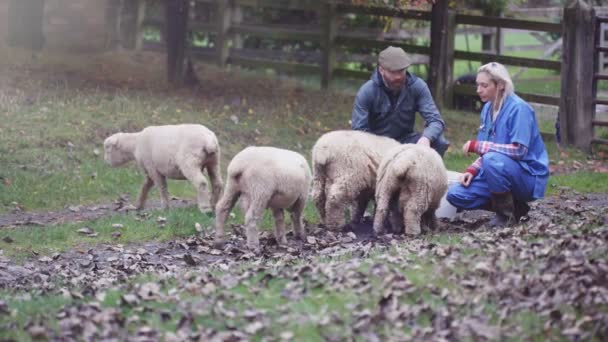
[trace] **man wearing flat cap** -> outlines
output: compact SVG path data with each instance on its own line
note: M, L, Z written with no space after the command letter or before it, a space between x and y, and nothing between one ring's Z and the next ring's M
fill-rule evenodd
M379 135L390 137L402 143L415 143L433 147L442 157L450 144L443 136L445 124L435 104L426 82L406 70L411 63L410 59L401 48L390 46L379 53L378 67L367 82L361 86L356 96L352 116L352 129L365 131ZM425 121L425 128L421 134L414 131L416 112L419 112Z

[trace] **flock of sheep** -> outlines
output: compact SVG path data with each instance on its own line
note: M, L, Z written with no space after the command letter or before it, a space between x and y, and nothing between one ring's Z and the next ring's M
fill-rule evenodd
M204 212L215 210L215 243L221 245L224 241L224 224L229 212L238 200L245 215L245 228L248 248L256 251L260 249L257 226L266 208L271 209L275 220L275 237L278 244L286 244L284 216L284 209L289 210L295 235L301 239L305 238L305 229L302 223L302 214L310 192L323 224L329 229L337 229L345 224L345 209L351 209L351 218L354 223L360 222L371 199L375 199L374 231L381 235L389 225L394 232L404 231L407 235L419 235L422 227L432 229L436 226L435 212L447 188L447 171L440 156L430 147L412 144L401 144L393 139L359 131L342 130L326 133L317 140L312 151L313 175L306 159L300 154L289 150L272 147L247 147L234 156L227 168L227 182L224 190L220 169L220 148L216 134L204 126L195 124L151 126L135 133L117 133L104 140L104 160L114 168L134 160L146 176L136 203L138 209L143 208L150 188L155 185L160 189L162 207L168 208L169 198L166 179L188 179L196 188L199 209ZM205 168L211 185L211 195L209 200L208 184L203 173Z

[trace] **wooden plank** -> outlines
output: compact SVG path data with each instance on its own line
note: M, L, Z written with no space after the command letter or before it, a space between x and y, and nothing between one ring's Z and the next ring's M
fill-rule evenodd
M592 122L594 126L601 126L608 127L608 121L597 120L593 120Z
M535 31L561 33L562 31L562 26L560 23L548 22L543 22L530 20L507 18L501 17L479 16L462 14L458 14L456 18L458 24L464 24L502 28L506 28Z
M415 45L409 44L400 43L395 41L382 41L371 39L350 37L341 35L336 37L336 44L349 46L353 47L357 47L364 46L367 48L372 48L383 49L390 45L400 47L405 51L409 53L421 54L426 55L430 55L430 47L426 46Z
M427 11L413 10L404 10L395 8L391 8L371 6L360 6L349 4L338 4L337 9L338 13L345 13L364 14L380 16L385 16L401 18L408 19L413 19L429 21L431 20L431 12Z
M216 54L217 54L216 61L220 67L226 66L229 55L229 38L231 26L231 8L228 0L219 0L217 3L217 9L218 17L216 23L216 32L217 32L215 40Z
M153 27L161 29L164 27L164 19L154 18L145 18L142 23L142 26L147 27Z
M516 92L516 94L526 101L534 103L539 103L543 104L559 106L560 102L560 97L558 96L554 96L535 94L530 93Z
M481 16L461 14L456 14L456 24L464 24L481 26L485 26L516 29L537 31L561 33L562 31L562 25L559 23L545 22L517 19L506 18L502 17Z
M355 79L360 79L365 80L370 79L371 75L371 72L367 71L354 70L348 69L343 69L339 68L341 69L334 69L334 77L339 77Z
M608 74L601 74L595 73L593 77L596 80L608 80Z
M190 49L190 53L192 57L198 60L209 62L214 62L216 61L217 53L215 48L207 48L195 47L191 47Z
M193 22L189 23L189 29L193 31L203 32L216 33L218 29L218 25L214 23Z
M269 8L292 9L315 10L319 9L323 3L322 1L314 0L234 0L235 5L239 5L260 8L258 7Z
M321 88L326 89L330 87L332 82L333 71L335 67L336 61L337 49L335 43L335 39L338 27L337 13L335 9L335 4L331 3L327 3L323 9L318 13L321 18L321 24L323 32L321 45L322 47L321 76Z
M593 103L596 105L607 105L608 107L608 100L606 100L594 99Z
M592 140L591 138L591 143L598 144L608 145L608 139L594 138Z
M136 22L135 29L135 50L138 51L142 50L144 38L143 40L143 23L145 19L146 7L146 0L138 0L138 6Z
M604 47L605 46L596 46L595 49L596 49L596 53L607 52L608 52L608 46Z
M530 93L516 92L516 94L525 100L529 102L538 103L559 106L560 97L546 95L534 94ZM461 84L459 85L454 85L453 90L454 94L463 95L477 95L475 85Z
M453 70L455 30L455 12L449 9L447 1L434 3L432 8L430 57L428 85L437 106L440 110L452 106L452 90L451 92Z
M261 37L267 37L275 39L303 40L308 41L320 41L321 37L320 30L309 30L295 29L283 26L272 26L264 25L266 26L246 24L241 24L239 25L234 25L231 29L232 33L248 34L249 35Z
M592 6L582 0L571 0L564 9L563 25L564 29L563 37L560 102L558 116L561 137L564 145L577 147L586 151L590 151L591 140L593 136L593 128L592 121L594 116L593 93L593 82L588 82L594 78L594 64L592 58L595 46L599 44L595 40L594 10Z
M317 74L320 72L320 68L318 65L310 64L294 63L286 62L281 62L269 60L247 58L232 56L229 57L229 62L233 64L245 67L260 68L269 68L279 70L284 72L297 73L311 74L312 73Z
M465 51L459 50L455 50L454 55L455 59L462 59L466 60L479 61L483 63L494 61L504 64L510 65L546 69L560 71L562 64L560 61L554 61L537 59L520 57L507 56Z

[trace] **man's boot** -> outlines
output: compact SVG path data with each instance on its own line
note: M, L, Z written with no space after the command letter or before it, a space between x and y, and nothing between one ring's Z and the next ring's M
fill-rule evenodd
M517 222L514 212L515 212L515 208L511 192L505 192L501 193L491 193L491 201L493 209L496 214L494 218L489 223L491 227L499 228L511 226Z
M522 217L527 216L528 213L530 209L530 207L526 202L517 200L518 199L514 199L514 214L516 221L519 221Z

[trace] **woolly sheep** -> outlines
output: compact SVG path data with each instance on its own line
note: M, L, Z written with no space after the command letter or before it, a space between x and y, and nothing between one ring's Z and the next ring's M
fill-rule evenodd
M221 195L222 187L221 175L219 171L220 157L220 147L215 134L203 125L193 124L184 124L180 125L150 126L137 133L117 133L109 137L104 141L105 161L112 167L122 166L133 159L146 176L138 197L136 205L138 209L143 208L150 188L155 185L159 188L161 197L161 206L168 209L169 201L166 178L183 180L188 179L197 190L197 201L200 210L204 212L210 211L207 186L207 182L203 174L203 169L207 170L212 189L211 204L215 205Z
M227 171L227 180L224 194L216 206L216 246L224 243L224 224L229 212L240 197L240 204L245 215L245 226L248 248L256 251L260 250L257 228L257 224L266 208L271 208L275 221L275 235L277 243L281 245L286 244L284 217L284 209L290 210L295 234L301 239L305 239L305 233L302 223L302 213L306 203L311 181L311 171L305 158L296 152L272 147L248 147L236 155L229 164Z
M376 184L376 172L384 153L395 146L399 146L399 142L393 139L360 131L341 130L327 133L320 137L314 145L312 152L313 174L314 172L312 197L320 215L322 221L327 228L335 229L345 224L344 214L346 207L353 207L355 211L351 211L351 218L354 223L360 222L370 200L374 199L374 192Z
M376 208L374 220L374 230L378 235L384 232L384 221L390 209L389 219L394 231L400 230L404 225L404 232L408 235L420 235L422 225L426 228L435 229L437 223L435 213L447 188L447 171L439 154L430 147L412 144L406 144L394 148L387 152L378 169L378 178L375 195L376 203Z

